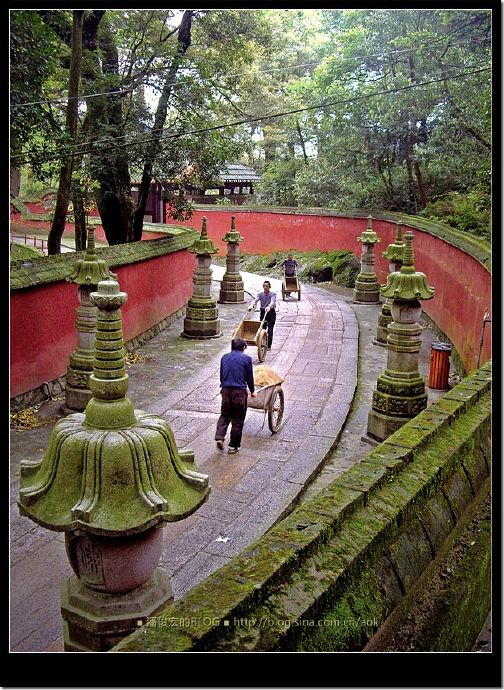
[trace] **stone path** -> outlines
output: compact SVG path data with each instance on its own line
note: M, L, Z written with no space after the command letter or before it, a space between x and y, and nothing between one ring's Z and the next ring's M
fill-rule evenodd
M285 409L281 430L272 436L262 411L248 410L240 452L232 457L216 448L214 434L220 407L219 376L220 356L229 350L232 333L244 315L247 305L219 305L223 338L201 341L180 338L184 320L179 320L136 351L147 361L131 366L128 396L136 408L159 414L170 422L179 449L194 449L197 468L210 476L211 493L207 502L188 519L166 526L161 564L171 577L176 600L235 555L291 510L300 493L335 448L350 407L357 381L358 323L351 306L338 295L317 287L304 285L301 302L294 296L283 303L278 280L271 279L272 287L280 297L273 346L264 363L284 377ZM47 447L51 426L11 434L11 651L62 651L59 586L72 572L65 555L63 534L44 530L19 514L16 505L20 461L40 458ZM250 298L262 286L263 276L241 273ZM224 268L214 266L214 292L216 298ZM258 365L257 351L252 345L247 351Z

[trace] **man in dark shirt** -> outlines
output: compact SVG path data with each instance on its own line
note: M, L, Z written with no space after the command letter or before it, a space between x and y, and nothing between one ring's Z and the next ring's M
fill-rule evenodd
M242 434L247 408L247 386L249 389L252 397L256 397L251 356L246 355L244 351L247 347L247 343L241 338L234 338L231 344L231 351L222 356L220 364L221 406L221 413L217 423L215 438L218 448L222 450L224 446L224 441L229 424L231 424L230 440L228 450L229 455L235 453L240 449Z
M287 259L283 261L282 265L285 272L285 276L292 277L296 275L298 268L299 270L299 265L297 261L293 257L292 253L289 253Z
M297 273L299 266L298 262L294 259L292 253L289 253L287 259L282 262L282 264L284 271L286 277L294 277ZM290 296L291 292L285 291L286 296Z

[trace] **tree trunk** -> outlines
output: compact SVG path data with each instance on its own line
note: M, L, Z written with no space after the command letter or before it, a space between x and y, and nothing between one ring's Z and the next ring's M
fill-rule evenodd
M82 44L83 10L73 10L71 49L71 55L66 122L66 130L68 134L70 145L76 141L78 121L78 103L79 83L81 70L82 52ZM73 162L73 158L70 154L64 159L61 169L57 196L52 224L48 237L48 255L59 254L61 250L61 239L65 226L66 215L70 193Z
M127 148L119 147L115 149L93 153L91 157L91 168L93 176L99 184L99 189L94 193L108 245L123 244L131 239L132 232L134 203L131 192L131 181ZM103 131L112 132L114 137L121 137L124 133L122 106L122 97L118 94L112 94L88 100L90 139L103 139ZM119 76L119 60L114 36L105 18L100 27L99 45L102 53L102 73ZM96 73L99 73L98 55L95 54ZM116 90L112 85L111 90Z
M409 207L408 212L412 213L416 213L417 209L417 205L415 193L415 188L413 176L413 168L412 161L410 155L406 159L407 176L408 186L408 195Z
M11 162L10 167L10 194L14 196L19 196L20 188L20 179L21 177L20 168L15 165Z
M82 251L86 249L87 240L86 213L84 203L84 194L80 183L75 182L72 186L72 198L74 210L75 228L75 247L76 251Z
M304 163L307 164L308 162L308 157L306 151L306 147L304 139L299 122L297 119L296 123L296 127L299 138L304 160Z
M162 138L162 129L166 120L169 99L172 91L173 82L183 57L191 43L191 29L193 10L185 10L182 19L178 32L177 39L178 43L177 52L166 75L162 93L157 107L151 141L148 146L146 158L143 169L134 216L132 237L128 238L128 241L138 241L142 239L143 224L147 199L152 178L153 164L157 156Z
M418 161L415 158L413 161L413 166L417 182L417 186L420 198L421 208L423 210L426 206L428 201L424 183L423 184L423 179Z

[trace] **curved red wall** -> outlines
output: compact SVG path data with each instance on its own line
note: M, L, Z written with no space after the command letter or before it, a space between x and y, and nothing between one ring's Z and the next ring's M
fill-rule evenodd
M70 355L77 345L77 335L75 323L75 310L78 305L77 285L62 280L33 288L15 290L11 291L10 324L10 386L10 398L38 387L45 381L50 381L66 374ZM128 341L144 332L185 305L192 292L192 276L195 265L194 255L184 250L162 256L111 269L117 274L121 290L128 293L128 299L122 310L124 339Z
M421 302L423 309L455 345L467 372L476 369L485 308L491 309L491 274L478 260L461 249L421 229L410 227L404 222L403 233L410 228L414 235L415 269L426 274L428 283L436 289L434 299ZM367 219L300 213L234 210L196 210L190 221L181 224L199 231L202 225L202 217L206 216L208 235L220 250L219 255L226 255L226 245L222 239L231 226L231 215L235 216L237 229L244 238L239 248L246 254L266 254L276 251L340 250L350 250L360 259L362 248L356 237L367 228ZM380 255L396 238L396 221L373 219L372 227L382 241L375 245L376 273L380 283L386 283L389 262ZM491 357L491 324L486 325L480 365Z
M76 348L75 309L78 305L76 285L61 281L36 287L11 291L10 335L11 349L11 397L31 390L66 373L70 354ZM477 259L455 246L423 230L412 228L414 235L415 267L426 274L428 283L436 289L434 299L422 302L423 309L454 344L468 373L476 368L485 309L491 309L491 275ZM367 227L367 219L298 213L234 210L198 210L186 225L201 230L201 217L206 215L208 233L223 257L227 250L222 238L231 227L231 215L235 215L237 229L245 239L239 246L245 254L261 254L292 249L296 251L347 249L360 258L362 246L356 239ZM122 310L125 341L134 338L185 305L192 292L192 276L195 264L193 255L185 250L115 268L121 289L128 293L128 301ZM376 272L380 283L385 283L389 264L380 254L395 240L396 221L373 219L373 227L382 241L375 246ZM480 364L491 357L491 324L487 324Z

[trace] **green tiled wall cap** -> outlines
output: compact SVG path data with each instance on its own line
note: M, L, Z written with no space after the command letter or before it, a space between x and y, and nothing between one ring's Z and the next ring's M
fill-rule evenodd
M414 264L413 244L413 233L408 231L405 235L405 243L403 263L400 271L393 272L388 275L387 283L379 289L384 297L396 299L408 300L421 299L425 300L433 298L435 292L434 288L428 285L426 277L424 273L415 271Z
M124 352L120 308L127 298L115 281L101 281L90 297L98 309L93 375L89 378L93 396L84 413L71 414L57 423L52 432L47 449L41 462L21 464L19 504L21 513L46 528L55 531L81 531L106 536L128 536L147 530L159 523L178 521L193 513L206 499L209 491L208 476L196 471L193 452L189 451L179 453L169 424L162 418L133 408L130 400L125 395L129 381L124 368Z
M397 229L396 238L395 242L388 245L386 251L382 252L382 257L387 259L390 261L403 261L404 253L404 248L405 246L402 240L402 224L397 222Z
M206 221L207 221L206 217L202 217L202 228L200 237L189 247L188 246L188 251L199 255L209 255L217 253L219 251L214 245L211 239L208 238L207 232Z
M236 229L235 226L235 217L234 214L231 218L231 228L222 239L222 241L227 242L242 242L244 239Z
M99 281L110 279L115 279L116 275L109 270L107 263L103 259L99 259L96 253L94 235L94 228L87 227L88 237L87 248L84 258L77 261L76 267L73 273L64 278L69 282L73 282L80 285L98 285Z
M377 235L372 229L372 217L368 215L368 224L367 228L361 235L357 237L357 241L367 244L373 244L377 243L381 241Z

